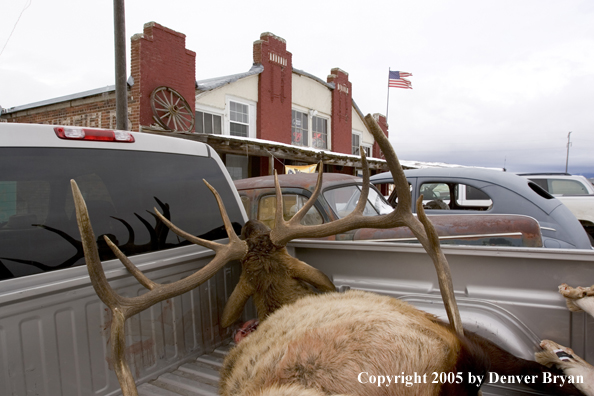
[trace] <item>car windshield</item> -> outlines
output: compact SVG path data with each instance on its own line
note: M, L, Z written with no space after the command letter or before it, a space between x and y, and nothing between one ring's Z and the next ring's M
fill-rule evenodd
M323 194L326 200L337 215L341 218L345 217L351 213L355 208L359 200L361 193L361 185L351 185L325 190ZM375 189L370 188L367 203L363 212L363 216L373 216L390 213L393 209Z

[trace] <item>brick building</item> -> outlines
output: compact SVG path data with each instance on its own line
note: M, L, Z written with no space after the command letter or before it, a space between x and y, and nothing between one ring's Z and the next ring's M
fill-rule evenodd
M182 138L206 142L219 153L234 178L240 178L270 174L275 170L285 172L287 166L313 164L323 159L327 172L356 173L361 166L358 151L361 144L369 158L372 170L385 170L386 166L358 108L352 98L352 86L345 71L334 67L325 81L306 72L292 68L292 54L288 51L285 40L271 33L264 33L253 44L253 65L249 71L227 76L195 81L196 53L185 48L185 35L150 21L146 24L142 33L131 37L131 72L128 82L129 129L148 133L167 134ZM40 123L105 128L115 128L115 86L107 87L2 110L0 122ZM169 115L158 112L161 101L158 96L159 89L172 99L170 111L178 112L178 102L183 104L194 119L192 125L162 124ZM376 114L375 118L387 135L387 125L384 116ZM173 96L184 98L181 102Z

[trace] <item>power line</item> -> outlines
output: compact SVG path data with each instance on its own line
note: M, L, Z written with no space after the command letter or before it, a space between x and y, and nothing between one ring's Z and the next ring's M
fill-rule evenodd
M19 15L8 38L7 39L5 44L0 52L0 56L1 56L11 38L22 15L27 8L31 5L32 1L33 0L28 0L28 2L23 9Z

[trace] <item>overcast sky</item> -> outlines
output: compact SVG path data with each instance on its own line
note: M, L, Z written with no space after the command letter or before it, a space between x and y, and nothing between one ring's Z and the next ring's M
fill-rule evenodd
M196 76L198 80L247 71L252 64L252 43L267 31L284 38L293 57L293 66L326 80L331 68L338 67L347 72L353 85L353 98L363 113L386 113L388 69L411 72L412 90L390 88L388 116L391 140L400 159L505 168L511 171L564 171L570 130L569 172L594 174L594 0L557 0L351 1L304 0L290 3L274 1L179 1L127 0L126 5L126 36L142 32L144 23L154 21L186 35L186 47L197 53ZM113 3L72 0L2 0L0 31L0 106L7 108L114 84L113 25Z

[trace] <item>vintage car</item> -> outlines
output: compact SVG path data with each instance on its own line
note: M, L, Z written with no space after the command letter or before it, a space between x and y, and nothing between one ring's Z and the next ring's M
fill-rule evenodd
M495 215L478 213L473 216L465 216L444 214L432 215L431 220L435 226L442 243L472 245L542 247L542 238L538 223L528 216L512 215ZM329 222L344 217L353 211L359 199L363 179L350 175L329 173L323 175L322 191L316 202L303 219L302 224L319 224ZM262 176L234 181L249 219L258 219L270 227L274 227L276 199L273 176ZM312 194L317 181L317 174L300 173L288 175L279 175L278 179L283 193L284 216L287 221L301 208ZM418 242L407 226L389 229L360 229L326 238L340 240L366 240L408 242ZM364 213L370 216L385 214L393 210L377 189L371 185L367 204Z
M492 214L514 214L530 216L539 222L545 248L565 248L592 249L590 242L581 224L565 205L534 182L514 174L495 170L472 168L429 168L425 169L404 170L405 174L411 187L413 202L422 194L426 203L440 203L440 208L426 210L429 215L444 213L461 215ZM392 176L388 173L381 173L371 177L371 182L377 185L392 183ZM392 195L388 198L388 202L396 203L398 198Z

